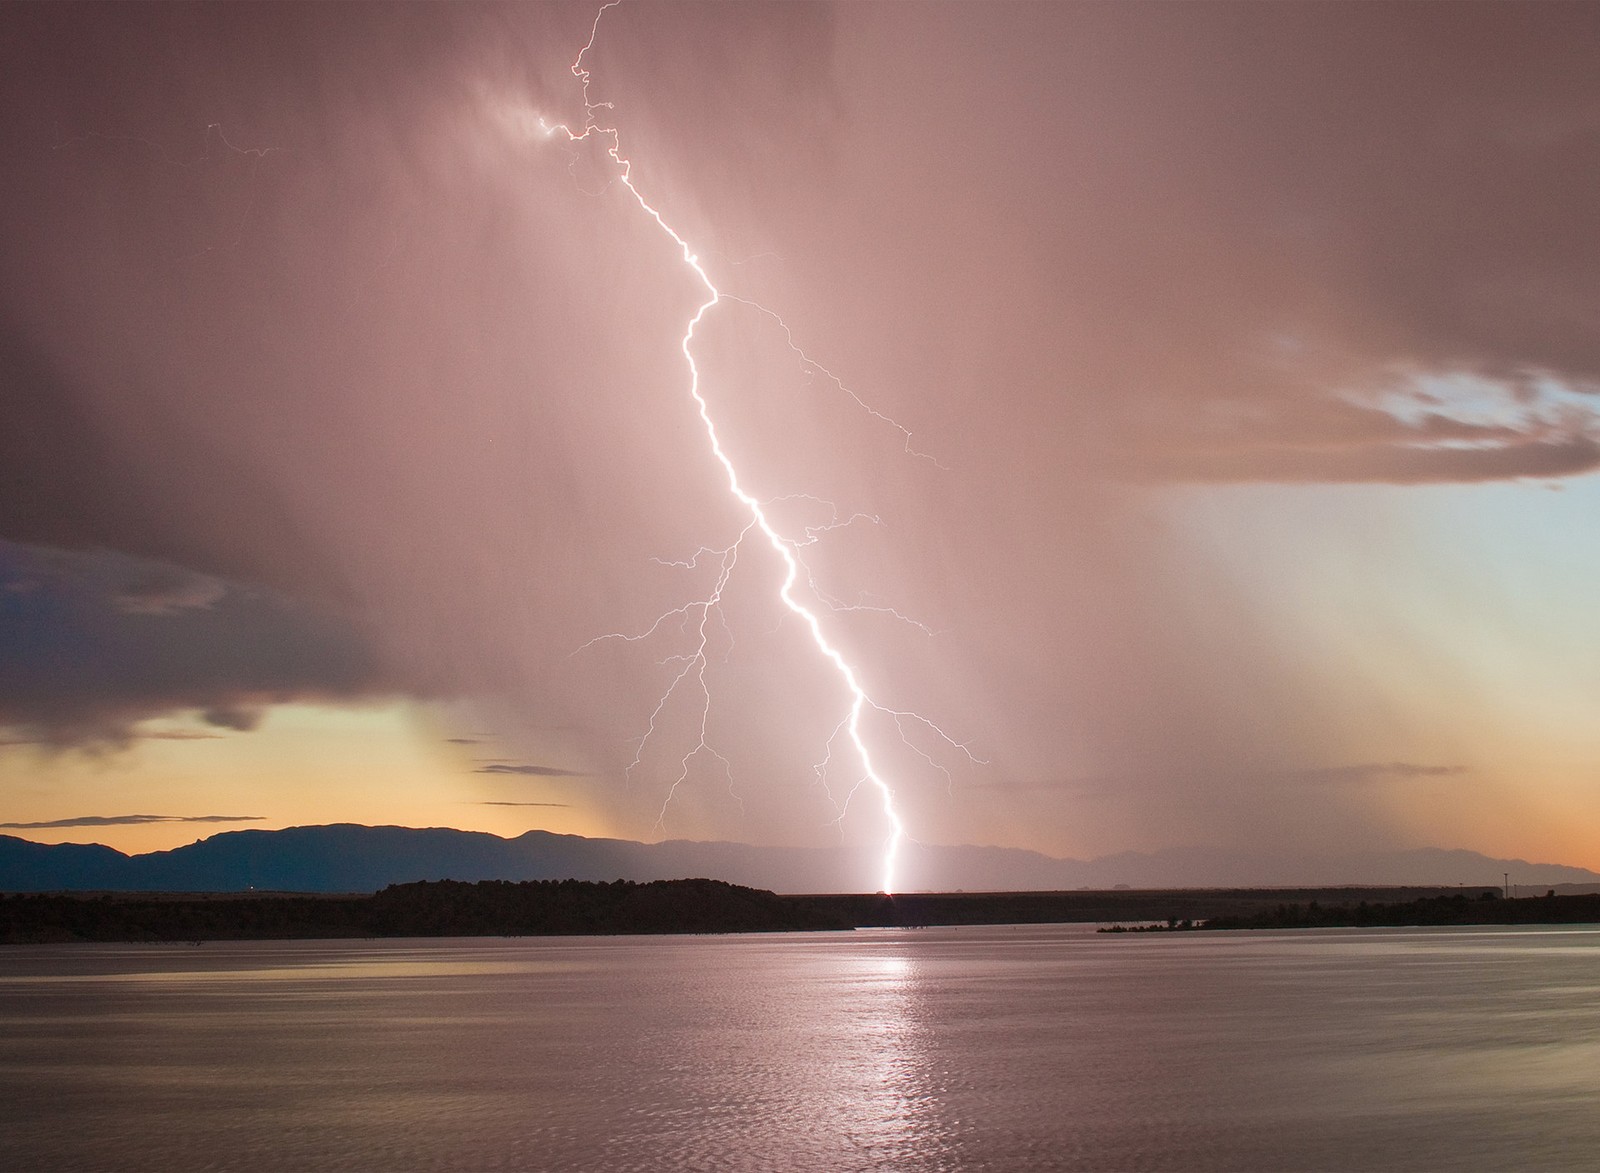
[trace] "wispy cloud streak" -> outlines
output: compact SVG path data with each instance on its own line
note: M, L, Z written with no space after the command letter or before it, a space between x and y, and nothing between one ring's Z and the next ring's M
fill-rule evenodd
M264 816L211 815L191 816L177 816L146 814L128 814L108 816L87 815L55 820L28 822L0 822L0 828L35 830L86 827L132 826L136 825L180 823L213 824L265 821Z

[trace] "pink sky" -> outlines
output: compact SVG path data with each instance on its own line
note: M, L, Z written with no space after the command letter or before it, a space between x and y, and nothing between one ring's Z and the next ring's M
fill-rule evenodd
M805 594L877 703L932 720L973 759L912 719L867 724L912 836L1086 856L1188 843L1341 849L1436 844L1599 866L1595 788L1596 389L1600 386L1600 106L1591 66L1600 8L1572 5L623 5L606 12L587 63L641 191L688 240L720 288L779 313L811 364L760 308L724 301L697 336L707 399L746 484L795 539L849 517L802 548ZM0 674L0 769L19 823L141 812L258 815L266 826L337 818L792 843L882 843L884 820L863 794L838 811L858 772L838 741L823 785L816 770L846 703L836 675L774 599L782 566L747 541L708 626L707 706L687 687L656 708L695 635L669 623L652 641L614 641L704 597L745 520L708 453L677 347L702 290L599 151L532 134L538 117L582 124L573 60L596 8L443 6L11 6L2 13L0 222L0 534L8 647ZM141 844L206 834L192 824L143 824ZM180 728L224 737L154 742L140 734Z

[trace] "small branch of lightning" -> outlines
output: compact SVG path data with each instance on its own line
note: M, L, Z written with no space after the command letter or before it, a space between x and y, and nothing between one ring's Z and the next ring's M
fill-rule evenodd
M917 448L911 430L873 407L831 370L805 352L798 344L789 325L778 313L755 301L725 292L722 299L749 307L768 317L782 329L788 347L799 359L803 369L809 373L820 374L866 413L899 433L903 441L903 449L906 454L929 462L942 471L950 470L932 455Z
M884 846L882 888L893 892L897 854L907 830L896 806L894 789L876 767L862 724L868 712L890 716L907 745L932 764L934 759L905 737L905 721L917 721L976 762L965 746L922 717L888 708L869 698L852 665L826 634L817 612L796 597L796 588L803 575L814 596L828 609L884 611L908 623L916 623L890 608L845 604L820 592L797 550L816 541L821 534L859 520L878 521L859 512L841 521L836 508L828 525L802 528L802 537L787 537L772 521L766 504L749 492L723 444L709 404L702 391L702 375L695 353L695 339L709 312L727 301L754 309L777 323L805 371L822 375L872 417L900 432L906 453L944 467L914 445L911 430L872 408L837 376L801 349L783 318L761 304L720 291L692 247L633 183L631 161L621 154L619 129L601 125L596 113L614 108L591 97L591 72L584 62L595 43L604 14L622 1L608 0L596 13L588 39L569 69L580 85L585 119L581 130L537 120L546 136L563 136L572 144L596 138L616 167L615 178L675 248L704 291L704 297L687 322L679 345L688 374L688 394L701 421L711 454L724 473L728 493L740 503L749 519L735 542L723 549L701 548L686 562L665 564L693 570L708 558L718 566L713 588L705 597L667 612L639 634L609 633L588 641L580 651L605 640L647 641L677 622L680 631L691 631L692 651L663 660L678 669L654 709L626 775L638 769L672 698L685 688L698 691L699 738L680 759L678 776L669 786L655 826L663 830L667 810L698 756L708 756L719 762L733 784L728 759L709 744L710 689L706 681L711 615L721 616L721 603L745 539L758 535L784 568L778 597L784 608L802 623L819 655L833 667L848 699L847 710L827 743L825 759L814 768L825 792L827 767L840 734L847 736L858 767L851 797L864 784L876 790L890 831ZM836 805L841 821L850 796Z
M267 156L285 152L283 147L240 147L228 138L220 121L206 124L202 153L187 160L174 157L167 149L152 140L137 135L116 135L93 131L73 136L53 144L52 151L63 151L83 143L100 142L139 147L153 153L162 164L184 171L193 171L222 157L223 153L249 158L248 198L229 242L221 245L208 245L188 257L192 260L217 251L232 251L242 240L245 228L256 205L257 174L262 162ZM221 144L221 153L214 145Z

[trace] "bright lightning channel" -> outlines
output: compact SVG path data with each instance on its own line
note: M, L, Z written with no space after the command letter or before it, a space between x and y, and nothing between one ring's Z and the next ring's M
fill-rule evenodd
M761 502L744 488L735 465L724 449L701 385L701 372L693 351L696 333L709 312L725 300L746 304L775 319L806 366L822 373L870 414L900 431L909 454L938 463L913 447L910 431L872 409L828 370L800 351L783 320L767 308L720 291L688 242L643 195L631 178L632 163L621 154L619 130L596 121L596 111L613 108L611 103L590 100L591 73L583 62L595 43L603 15L622 0L610 0L597 11L589 37L569 69L581 85L585 122L581 132L539 118L539 125L546 135L563 135L573 144L595 137L608 144L605 152L618 168L618 181L678 250L685 265L705 289L705 299L687 322L680 346L689 374L689 388L713 455L725 473L728 489L751 518L736 542L725 550L700 550L721 559L716 584L709 598L664 615L645 634L615 637L631 640L647 639L674 615L686 622L698 610L698 646L693 655L672 657L683 665L650 717L650 733L672 694L691 674L709 703L704 674L708 636L706 626L733 569L738 547L753 528L759 531L786 570L778 594L784 606L804 624L821 656L831 663L848 692L851 705L839 728L846 732L862 768L861 780L875 787L890 828L882 866L882 891L894 892L896 860L906 829L894 801L894 790L876 768L860 724L868 707L888 714L898 723L907 717L917 719L963 753L967 749L921 717L884 708L870 699L849 662L828 638L817 614L796 598L795 589L803 571L794 546L815 540L819 527L809 528L803 542L787 540L773 525ZM701 710L700 743L683 757L681 775L669 790L662 817L678 785L687 777L690 760L702 749L728 763L706 744L705 708ZM851 608L822 596L831 609L890 610L886 608ZM642 740L633 765L638 766L644 744Z

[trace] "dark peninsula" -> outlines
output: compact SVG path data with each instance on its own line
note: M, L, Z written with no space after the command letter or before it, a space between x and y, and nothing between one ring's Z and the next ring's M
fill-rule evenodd
M1282 904L1245 915L1221 915L1190 926L1199 929L1263 929L1349 927L1397 927L1534 924L1573 924L1600 923L1600 894L1558 894L1552 889L1543 897L1503 899L1492 888L1471 899L1464 893L1437 895L1403 902L1377 903L1366 901L1325 906L1316 900L1303 904Z

